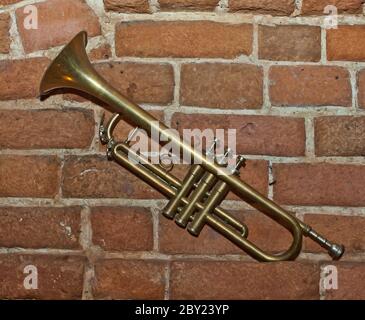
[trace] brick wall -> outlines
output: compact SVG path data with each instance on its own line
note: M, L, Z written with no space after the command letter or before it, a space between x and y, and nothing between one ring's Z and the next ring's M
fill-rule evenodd
M362 0L263 0L127 0L55 0L39 1L0 0L0 298L156 298L161 299L190 298L262 298L304 299L365 298L363 275L365 271L365 74L365 23ZM97 139L97 126L103 110L89 102L70 95L52 97L42 104L37 99L39 82L44 69L65 43L82 28L91 35L88 51L97 69L121 91L172 127L218 127L237 128L238 148L249 160L241 176L263 193L296 212L298 217L347 247L343 260L338 262L339 290L323 291L318 285L325 266L332 263L321 249L309 241L304 242L303 252L297 261L274 264L257 264L216 233L206 228L197 240L158 214L165 202L160 195L114 164L107 161ZM251 227L252 240L273 252L287 248L290 238L280 227L232 198L224 204ZM23 285L25 265L37 265L39 277L39 290L25 290ZM338 6L339 29L326 29L323 11L327 4ZM24 7L30 3L38 8L38 30L26 30Z

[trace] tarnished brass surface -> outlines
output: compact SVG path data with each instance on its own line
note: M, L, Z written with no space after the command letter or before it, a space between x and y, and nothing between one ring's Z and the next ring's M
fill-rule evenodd
M237 164L237 172L228 175L227 169L206 155L196 151L193 147L174 134L166 126L140 107L126 98L103 79L92 66L86 54L87 32L80 32L61 52L48 68L42 80L40 87L40 95L45 96L57 89L63 89L68 88L83 92L103 102L116 114L101 131L101 139L103 143L108 144L108 157L115 161L159 191L170 200L163 213L167 217L174 220L192 234L197 236L206 224L222 234L241 248L252 257L260 261L273 261L294 260L301 251L303 235L309 237L325 248L334 259L339 259L344 251L344 247L330 242L294 216L241 180L238 175L239 167L244 164L241 158ZM131 156L140 161L143 157L131 150L128 141L120 143L115 142L113 138L113 130L122 118L151 134L151 130L155 130L166 137L183 152L190 155L198 164L193 165L185 179L181 181L159 166L151 164L146 158L138 164L130 160ZM247 226L243 224L219 207L221 203L230 191L248 203L280 224L291 233L293 239L288 251L276 254L271 254L264 251L248 240L248 231Z

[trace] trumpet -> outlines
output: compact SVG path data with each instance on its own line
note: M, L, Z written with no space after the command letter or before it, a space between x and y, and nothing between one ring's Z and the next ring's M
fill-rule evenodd
M84 93L104 103L115 113L107 123L101 122L100 129L100 141L107 146L107 157L122 166L158 191L167 198L168 202L162 213L166 217L173 220L181 227L187 229L190 234L198 237L203 228L207 225L223 235L253 258L262 262L269 262L295 260L301 251L303 236L308 237L327 250L329 255L335 260L340 259L344 252L344 246L331 242L322 236L294 215L260 193L239 178L239 171L245 164L245 159L242 155L238 157L234 167L229 169L217 160L212 154L217 142L213 142L211 149L204 153L199 151L175 134L165 125L139 106L129 100L104 80L95 70L89 60L85 48L87 44L87 33L82 31L73 38L63 49L50 65L43 76L40 86L40 97L45 97L60 90L69 89ZM150 137L153 130L157 132L173 145L193 159L193 163L182 181L175 176L162 164L155 164L143 155L131 148L131 137L121 142L117 142L113 134L116 127L122 119L145 131ZM267 253L249 240L248 227L230 214L220 206L230 192L278 223L292 235L292 242L287 251L276 253Z

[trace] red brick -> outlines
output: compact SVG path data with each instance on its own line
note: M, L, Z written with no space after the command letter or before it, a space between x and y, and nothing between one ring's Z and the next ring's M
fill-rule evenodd
M126 13L150 13L150 9L148 0L104 0L105 9L108 11L114 11Z
M152 64L130 63L123 63L116 62L112 63L102 63L96 65L96 70L110 83L123 94L127 96L130 99L137 103L169 104L173 101L174 87L174 74L172 66L168 64Z
M325 214L306 214L304 221L316 230L327 237L331 240L344 245L346 249L344 259L346 259L346 254L353 254L359 252L363 252L365 249L365 236L364 232L365 228L365 217L357 216L344 216ZM318 245L306 237L305 244L305 252L326 252Z
M359 82L357 83L358 89L358 103L360 107L361 108L365 108L365 70L361 70L358 74L357 81Z
M289 262L266 264L246 262L224 262L198 261L196 262L172 262L170 280L171 278L170 289L172 299L205 299L209 300L222 299L287 299L319 299L319 266L313 264Z
M0 157L0 197L38 197L42 198L47 197L54 197L58 192L60 180L60 160L55 156L26 156L4 155Z
M118 56L159 57L182 57L233 58L242 55L250 55L252 51L253 30L252 25L244 24L234 24L220 23L209 21L162 21L158 22L146 21L139 22L131 22L119 24L116 29L116 52Z
M163 299L165 290L166 280L164 275L165 271L165 263L156 261L108 260L97 262L95 268L96 281L95 282L93 294L95 298L100 299Z
M172 119L172 126L182 132L183 129L210 129L214 130L219 129L236 129L237 145L237 152L243 154L252 154L282 156L295 156L304 155L305 151L305 131L303 119L298 118L265 116L229 115L187 114L175 113Z
M69 156L66 159L63 169L63 175L64 177L62 186L63 196L71 198L124 198L149 199L162 198L162 196L136 177L117 164L107 160L105 156Z
M325 300L361 300L365 299L365 283L363 279L365 271L365 267L364 263L337 263L338 279L338 290L330 290L326 291L325 296Z
M241 12L252 13L269 14L275 16L286 16L290 15L294 12L295 6L295 0L229 0L229 10L232 12L240 11Z
M292 237L290 233L284 228L279 224L260 212L250 212L244 216L243 222L248 226L249 230L249 235L248 239L260 248L265 251L271 253L277 253L285 251L289 248L292 242Z
M80 208L72 207L59 208L55 207L2 207L0 210L0 218L2 222L0 226L0 247L44 248L71 249L79 249L80 219Z
M282 204L315 205L350 206L354 207L365 205L365 191L363 184L365 177L365 166L359 165L346 165L336 164L320 163L318 164L274 164L274 171L276 183L274 186L274 196L275 200Z
M159 233L160 249L161 253L176 254L237 254L242 252L240 249L224 237L208 226L205 226L201 234L197 237L192 236L186 229L182 229L172 221L161 216L160 220Z
M305 61L318 62L321 57L321 31L320 27L296 25L279 25L275 26L259 26L259 59L269 60L300 61Z
M352 103L352 95L349 72L345 69L340 67L320 66L275 66L270 69L270 95L271 101L274 106L342 106L349 107Z
M147 251L153 249L153 229L152 216L148 209L129 207L96 207L92 209L92 215L93 243L100 246L105 250L116 251Z
M175 83L174 78L174 74L172 66L168 64L151 64L135 63L107 62L95 64L94 66L97 71L101 75L115 88L128 98L136 103L145 103L162 105L170 104L174 97L174 89ZM65 100L75 100L81 102L85 101L85 95L81 96L69 93L65 94Z
M2 276L0 278L0 297L3 299L39 299L43 300L78 299L82 299L83 281L84 259L77 257L42 255L6 255L2 254L0 257L0 271ZM24 280L28 274L24 272L24 268L29 265L36 266L38 273L38 290L26 290L24 287Z
M365 117L340 116L338 117L320 117L315 119L315 137L316 155L321 156L365 156Z
M3 54L9 53L10 47L10 36L9 32L10 26L10 18L9 14L0 14L0 53L5 53Z
M353 25L351 26L339 26L338 29L331 29L327 31L327 59L331 61L365 61L365 44L363 40L365 35L365 26L361 25Z
M165 253L176 254L245 254L245 252L208 226L205 226L199 237L193 237L184 229L180 228L170 220L161 217L159 234L160 244L160 251ZM276 252L280 252L289 248L291 239L290 234L286 232L275 222L266 217L262 213L250 212L245 211L240 213L231 210L227 211L249 227L249 240L257 245L264 250L272 253Z
M112 55L111 48L109 44L105 44L105 43L93 49L89 52L89 57L91 61L101 60L105 60L110 58Z
M268 193L268 174L269 166L267 161L259 160L246 160L246 166L240 170L240 178L252 186L262 194L267 195Z
M24 21L28 15L24 13L24 8L20 8L16 10L17 24L25 52L27 53L46 49L64 44L71 40L79 31L83 30L87 31L90 37L100 35L101 31L98 18L90 7L86 4L84 0L47 0L49 1L33 4L37 8L38 16L38 28L29 30L24 28Z
M39 93L39 84L43 74L49 62L49 60L45 58L30 58L32 59L18 60L4 60L0 61L0 100L11 100L18 99L35 98Z
M235 109L240 108L256 109L261 107L263 103L263 72L261 68L256 66L243 64L220 64L204 63L202 64L183 64L181 71L181 104L206 107Z
M210 11L214 10L218 4L220 0L159 0L159 3L161 10L185 10L185 11L189 10Z
M301 12L302 15L316 15L325 14L325 8L328 6L335 6L339 13L362 13L362 8L363 0L345 0L347 1L339 0L303 0Z
M93 112L88 110L78 109L74 109L51 110L52 109L32 110L4 110L0 111L0 117L3 122L12 125L0 127L0 148L23 149L62 148L88 148L90 145L95 133L95 126Z

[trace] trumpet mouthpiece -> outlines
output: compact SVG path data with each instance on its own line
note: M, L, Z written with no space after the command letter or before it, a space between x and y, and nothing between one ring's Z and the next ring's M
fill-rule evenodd
M345 251L345 247L342 245L336 244L331 242L327 239L319 234L308 226L307 225L308 231L307 236L308 236L314 241L327 250L329 254L334 260L338 260L341 258Z
M336 244L332 244L329 250L329 253L331 257L335 260L339 260L343 255L345 251L345 247L342 245Z

